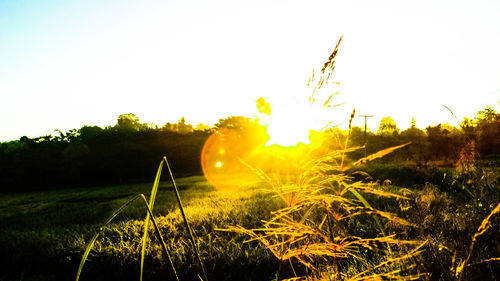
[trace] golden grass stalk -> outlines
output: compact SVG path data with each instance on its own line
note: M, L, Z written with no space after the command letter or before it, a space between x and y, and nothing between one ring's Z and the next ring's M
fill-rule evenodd
M332 74L335 67L335 59L339 49L340 44L343 38L343 36L341 36L338 42L333 51L330 55L327 61L323 66L321 70L321 74L318 81L315 86L310 97L309 98L309 102L314 103L315 103L315 97L314 97L317 90L320 90L324 83L328 84L331 74ZM309 86L312 81L313 83L314 79L314 69L312 75L307 84Z
M467 256L457 267L455 273L457 280L461 280L463 276L463 271L471 257L473 249L478 237L485 233L491 226L490 220L492 216L498 213L500 213L500 202L493 210L482 222L477 231L474 235L472 239L472 241L469 247L469 251ZM476 264L492 261L496 261L500 260L500 258L493 258L491 259L484 260L482 261L474 264Z
M386 155L391 153L396 150L404 147L410 144L412 142L410 142L397 146L391 147L377 152L366 157L360 159L353 163L350 167L346 168L346 170L355 166L357 166L373 160L379 158L383 157Z
M368 193L376 196L401 200L407 197L378 189L375 183L358 181L348 174L350 168L384 156L409 144L388 148L358 160L349 166L345 165L347 153L358 150L364 147L349 147L349 138L355 111L353 110L349 123L349 134L343 142L337 137L341 149L330 151L318 156L320 152L311 148L303 159L298 158L296 163L286 163L293 166L297 174L284 182L258 168L245 164L270 186L271 190L284 201L285 207L273 212L270 221L263 221L263 228L247 229L240 226L234 226L223 230L245 234L251 238L246 242L259 241L281 262L288 261L295 272L291 261L297 262L310 271L306 276L297 276L287 280L321 280L350 279L335 265L343 259L352 259L362 263L366 263L360 254L362 250L376 251L389 254L381 254L378 264L358 274L351 276L352 281L393 279L394 280L416 280L420 274L403 275L401 269L379 273L372 273L384 267L395 266L419 254L424 242L396 239L395 235L386 235L379 218L408 227L413 225L393 214L373 208L360 192ZM363 215L374 219L381 231L376 237L356 237L346 226L345 221ZM335 59L342 36L321 71L319 79L309 99L311 103L315 102L315 94L330 77L335 65ZM393 255L390 245L399 245L399 256ZM322 105L329 105L333 94ZM314 80L314 73L308 84ZM313 159L308 159L309 155L314 155Z
M496 258L491 258L480 261L481 262L470 263L464 266L467 267L473 266L489 262L498 261L500 261L500 257Z

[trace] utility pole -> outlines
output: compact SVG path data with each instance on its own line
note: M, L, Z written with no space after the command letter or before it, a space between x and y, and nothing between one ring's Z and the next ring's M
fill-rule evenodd
M367 129L367 118L370 117L374 117L374 115L359 115L360 117L364 117L365 119L365 124L364 131L365 137L366 139Z

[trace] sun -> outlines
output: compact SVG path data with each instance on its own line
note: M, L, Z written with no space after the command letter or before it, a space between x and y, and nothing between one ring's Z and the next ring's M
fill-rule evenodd
M286 147L294 147L298 145L311 145L317 141L317 133L329 128L332 123L331 116L331 107L328 103L333 100L330 95L326 102L319 103L315 103L306 98L288 98L274 99L268 98L266 99L262 97L256 100L257 108L260 113L257 118L259 124L266 128L266 132L268 136L268 140L265 147L276 145Z
M271 112L269 109L268 114L263 114L259 117L259 121L266 129L269 139L265 146L278 145L286 147L295 146L301 143L304 144L310 144L310 132L314 127L314 120L311 118L312 114L311 109L309 106L293 101L280 101L282 102L268 103L269 108L273 108Z

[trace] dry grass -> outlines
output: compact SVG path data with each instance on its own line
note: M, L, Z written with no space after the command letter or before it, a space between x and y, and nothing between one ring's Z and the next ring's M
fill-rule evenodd
M367 194L400 200L408 200L405 196L382 190L374 182L358 181L348 172L350 168L383 156L406 145L388 148L351 163L347 159L346 154L363 147L349 147L349 136L339 144L341 149L321 153L311 148L293 163L295 175L282 178L268 173L256 167L250 168L266 182L272 192L283 200L284 207L274 212L271 220L263 222L265 227L256 229L247 229L239 226L231 227L224 230L243 233L252 238L247 241L257 240L267 247L283 265L289 264L294 276L286 280L402 280L417 280L421 275L413 269L411 265L406 265L407 261L418 255L426 242L400 239L393 234L386 234L380 220L412 228L412 224L394 214L372 207L362 194ZM330 79L335 66L335 59L342 36L334 50L321 70L321 74L309 100L312 104L316 101L315 93ZM348 225L354 221L367 218L378 225L379 232L374 235L358 236ZM363 265L358 268L367 268L358 272L349 272L341 265L352 260ZM333 131L324 131L324 137L334 138ZM372 255L377 257L371 261L365 259ZM323 105L328 105L331 101L331 95ZM355 114L354 110L348 125L350 125ZM309 83L315 81L314 72ZM276 279L280 280L279 271Z

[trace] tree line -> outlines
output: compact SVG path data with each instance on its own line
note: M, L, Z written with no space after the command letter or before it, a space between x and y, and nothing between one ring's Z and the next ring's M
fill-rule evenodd
M416 120L412 119L411 125L408 129L400 131L391 117L383 117L377 132L364 132L364 129L357 127L352 128L350 138L355 145L365 145L367 155L385 148L410 142L411 144L402 149L390 154L380 161L393 162L411 162L419 166L426 167L430 165L452 166L465 169L464 165L472 165L476 161L482 159L499 159L500 151L500 115L491 107L487 107L477 112L474 118L465 118L458 127L447 124L441 124L426 127L424 131L416 127Z
M168 123L161 127L141 123L138 117L130 113L119 115L116 125L103 128L96 126L86 126L66 132L34 138L22 137L18 140L0 143L0 191L30 191L82 186L90 186L114 184L123 184L150 181L154 178L159 160L166 155L176 176L182 176L202 174L200 158L204 144L211 134L223 128L240 132L241 137L257 142L262 140L253 136L259 126L258 122L249 118L234 116L222 119L212 127L201 124L195 126L186 123L183 117L175 124ZM349 133L350 146L357 145L366 147L355 152L351 156L355 159L382 149L404 143L411 142L408 146L380 160L387 162L411 162L424 168L432 164L451 165L464 169L475 160L488 158L499 159L500 114L490 107L476 113L474 118L464 120L459 128L444 124L428 127L424 130L417 128L415 119L409 129L400 131L391 117L384 117L377 132L365 132L363 128L353 127L350 132L337 130L338 136L345 139ZM336 142L332 139L325 144L335 148Z
M58 131L58 135L51 135L34 138L23 137L15 141L0 143L0 181L1 191L42 190L78 186L85 186L132 183L144 181L151 181L155 176L157 166L164 155L168 155L172 167L178 176L200 174L201 170L199 159L203 145L211 132L206 126L194 126L187 124L183 118L176 124L167 123L160 128L141 123L138 117L131 113L119 115L116 125L103 128L96 126L84 126L79 129L74 129L65 133Z

